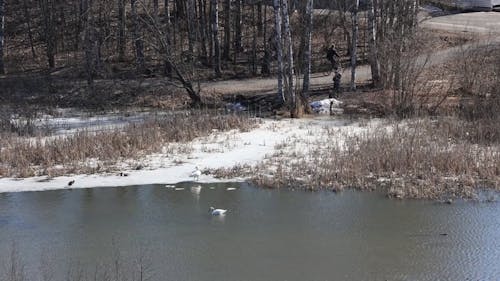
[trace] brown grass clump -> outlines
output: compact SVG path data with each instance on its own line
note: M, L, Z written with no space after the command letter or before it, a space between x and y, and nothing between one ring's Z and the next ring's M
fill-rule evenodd
M4 135L0 140L0 176L9 177L25 177L46 175L55 176L70 173L93 173L110 171L113 165L125 159L136 159L152 153L159 152L165 144L173 142L186 142L198 137L209 135L215 130L224 131L235 129L246 131L256 124L252 119L235 115L216 115L191 112L192 113L173 114L148 118L141 123L135 123L108 131L94 132L83 130L71 135L52 137L42 137L28 138L10 135Z

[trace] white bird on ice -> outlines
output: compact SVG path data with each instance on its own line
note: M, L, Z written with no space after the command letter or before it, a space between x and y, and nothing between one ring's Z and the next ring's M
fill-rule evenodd
M199 179L199 175L200 177L202 173L199 169L198 166L196 166L194 171L191 173L190 177L191 177L196 181L200 180Z
M210 207L209 211L211 214L212 215L217 216L222 215L226 215L224 214L228 211L224 209L215 209L214 207Z

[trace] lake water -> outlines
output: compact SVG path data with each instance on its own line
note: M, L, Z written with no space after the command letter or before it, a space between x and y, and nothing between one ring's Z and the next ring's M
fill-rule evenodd
M246 184L203 184L200 193L190 189L191 183L177 184L178 190L159 185L121 188L105 188L0 194L0 265L0 272L6 273L13 244L30 280L42 280L41 276L50 276L52 280L62 280L68 275L75 275L77 271L94 280L94 273L113 275L116 263L127 279L136 278L142 264L144 279L153 280L500 280L500 203L457 202L449 205L426 201L397 201L387 199L379 193L345 192L338 194L327 192L310 193L299 191L257 189ZM213 217L207 213L210 206L229 209L226 217ZM227 187L236 187L235 191L227 191Z

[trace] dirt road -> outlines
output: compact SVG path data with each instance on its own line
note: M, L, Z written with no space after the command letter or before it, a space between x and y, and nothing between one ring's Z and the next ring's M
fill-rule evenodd
M436 17L425 20L421 24L421 28L440 30L488 35L495 37L500 36L500 12L477 12L475 13L463 13Z

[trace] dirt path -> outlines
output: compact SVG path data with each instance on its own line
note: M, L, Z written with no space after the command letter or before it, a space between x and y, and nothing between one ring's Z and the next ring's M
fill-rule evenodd
M459 32L489 35L497 37L500 36L500 12L477 12L473 13L462 13L458 14L435 17L428 19L421 23L421 27L426 29L450 31Z
M237 80L228 80L216 82L205 82L201 84L202 88L205 93L233 94L236 93L240 94L249 93L268 93L275 92L277 88L277 79L274 77L269 78L256 78ZM326 86L330 85L332 82L332 73L325 72L323 73L313 73L311 79L311 88ZM358 83L366 81L370 79L370 71L369 66L365 65L358 67L356 80ZM342 83L346 84L350 82L351 68L344 68L342 74ZM299 84L302 80L302 77L300 77Z

